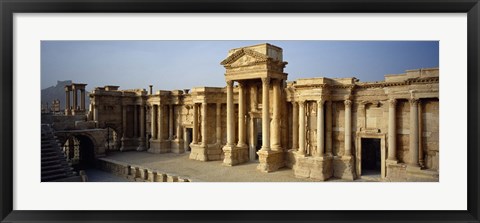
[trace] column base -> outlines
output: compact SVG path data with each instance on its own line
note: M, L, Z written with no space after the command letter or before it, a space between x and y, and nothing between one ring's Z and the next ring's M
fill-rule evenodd
M296 154L294 151L295 160L295 164L293 168L295 176L299 178L309 178L324 181L332 177L333 173L332 164L334 158L330 156L316 157L306 156L302 154Z
M180 139L181 140L177 139L171 142L171 152L176 153L178 154L183 153L185 152L184 145L184 141Z
M228 166L232 166L247 162L249 160L248 155L248 148L247 146L243 147L238 147L234 145L230 145L226 144L222 149L224 153L224 156L223 165Z
M189 156L189 159L201 161L208 161L207 151L208 147L208 145L196 144L190 143L191 152Z
M121 148L119 150L123 152L124 151L132 151L136 150L138 146L138 142L137 139L129 138L123 138L122 136L121 141Z
M354 160L352 156L344 156L340 157L334 157L333 162L333 173L335 177L347 180L352 180L352 181L356 178L354 168Z
M170 145L170 141L158 140L150 140L150 147L147 151L151 153L169 153L171 150Z
M146 149L144 140L141 138L138 139L139 145L136 149L138 151L145 151Z
M281 151L275 151L271 150L265 151L267 150L261 150L257 152L257 153L259 157L259 164L256 169L262 172L266 172L266 173L275 171L285 166L284 156L284 152L280 150Z

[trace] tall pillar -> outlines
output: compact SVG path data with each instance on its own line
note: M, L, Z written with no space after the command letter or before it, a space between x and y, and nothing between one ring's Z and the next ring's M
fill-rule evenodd
M140 105L140 115L139 126L140 130L139 141L139 145L137 149L137 151L143 151L145 148L145 112L144 105Z
M417 167L418 167L419 156L418 137L418 99L414 98L410 99L410 134L409 138L410 138L409 142L410 149L409 154L410 152L410 166Z
M70 89L67 87L65 87L66 99L65 114L65 115L69 115L71 114L70 103Z
M98 122L98 106L99 105L95 104L93 106L93 120Z
M78 107L77 100L77 89L74 87L72 88L73 92L73 110L76 111L77 111L77 105Z
M234 124L235 126L234 119L234 112L233 93L233 81L230 80L226 82L227 84L227 145L230 146L234 146Z
M221 103L217 103L216 106L216 142L219 146L221 143Z
M173 105L169 105L169 120L168 124L169 132L169 139L172 140L173 138Z
M292 119L292 149L294 150L298 150L298 129L299 131L298 122L299 118L298 111L298 106L297 102L292 101L292 114L293 112Z
M181 117L181 106L177 106L177 116L176 121L177 119L176 131L176 135L178 140L183 140L182 132Z
M273 109L272 132L272 139L271 137L272 145L272 150L279 150L280 148L280 106L280 88L281 80L274 80L273 83Z
M424 167L425 167L424 153L422 143L423 138L422 137L423 128L421 127L423 126L422 119L422 112L423 114L422 107L422 102L420 99L418 102L418 136L419 154L419 166L423 168Z
M85 111L85 89L80 89L81 95L81 103L80 107L81 105L80 109L81 111Z
M193 132L192 143L194 144L198 144L198 109L197 104L194 103L193 106Z
M270 149L270 124L269 103L269 94L270 78L268 77L266 78L262 78L262 131L262 146L261 150L265 151L269 151Z
M327 101L326 104L327 104L326 119L326 155L329 156L333 156L333 152L332 133L332 120L333 116L332 109L332 101Z
M396 99L390 99L389 102L389 112L388 133L388 160L392 161L396 161L397 160L396 155Z
M324 117L323 100L318 100L317 103L317 156L319 157L323 157L324 155Z
M120 151L124 151L126 149L125 146L125 140L127 137L127 107L126 105L122 105L122 129L121 146Z
M202 130L202 143L201 143L203 147L206 147L207 145L207 140L208 136L207 129L207 103L205 102L202 103L202 108L201 112L202 120L201 126Z
M305 139L306 141L305 134L305 101L300 101L299 104L299 118L298 116L299 122L299 130L298 128L299 136L299 146L298 153L304 155L305 153Z
M137 138L138 136L138 114L137 105L133 105L134 109L134 117L133 124L134 134L133 138Z
M345 151L344 156L351 156L351 136L352 132L351 128L352 124L351 117L351 107L352 101L350 100L346 100L344 101L345 107L345 124L344 129L345 129L344 133L345 139L344 138L345 146Z
M152 105L151 110L151 131L152 139L157 139L157 111L158 109L156 105Z
M127 105L122 105L122 128L123 138L126 138L127 126Z
M240 147L246 147L246 141L245 132L246 134L245 111L245 84L242 82L238 82L239 89L238 104L239 109L238 112L238 142L237 146Z
M164 121L163 123L164 111L164 106L160 104L159 106L158 104L158 110L157 123L158 121L157 128L157 139L161 141L163 141L164 138L163 137Z

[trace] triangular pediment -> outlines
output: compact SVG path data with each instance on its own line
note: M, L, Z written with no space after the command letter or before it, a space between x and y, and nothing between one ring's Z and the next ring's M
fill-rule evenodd
M221 65L228 66L241 66L250 64L254 63L263 62L267 61L269 58L268 56L258 52L248 49L240 49L229 56L221 62Z

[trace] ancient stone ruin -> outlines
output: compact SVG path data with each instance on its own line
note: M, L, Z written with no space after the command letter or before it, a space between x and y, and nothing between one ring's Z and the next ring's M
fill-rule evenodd
M221 160L223 165L232 167L247 162L258 162L257 171L268 173L283 168L290 168L297 177L324 181L333 177L352 180L375 173L382 179L393 181L439 181L439 68L408 70L404 74L386 75L384 81L370 82L361 82L356 78L330 78L324 77L300 79L288 82L288 74L284 72L287 62L283 60L283 49L269 44L261 44L231 50L221 64L225 69L226 88L203 87L181 90L152 92L151 86L148 92L144 89L119 90L118 86L97 87L89 96L91 103L87 121L95 123L96 128L113 130L117 136L114 140L111 150L128 151L133 150L151 153L189 153L189 159L201 162ZM68 99L65 115L85 113L85 104L70 106ZM84 92L84 85L73 84L65 88L68 96L70 90Z

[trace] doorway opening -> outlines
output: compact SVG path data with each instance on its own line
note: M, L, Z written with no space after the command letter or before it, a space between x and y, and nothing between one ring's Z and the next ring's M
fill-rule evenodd
M187 151L191 151L190 144L192 142L192 138L193 130L192 128L186 128L186 134L185 138L186 148L185 146L186 150Z
M258 156L257 152L261 149L262 145L262 119L259 118L255 118L254 123L255 121L255 128L256 132L255 137L256 144L255 149L255 160L258 160Z
M362 176L367 175L380 175L381 173L381 141L380 139L370 138L362 138L361 141L361 172Z

